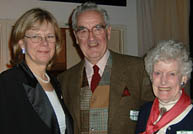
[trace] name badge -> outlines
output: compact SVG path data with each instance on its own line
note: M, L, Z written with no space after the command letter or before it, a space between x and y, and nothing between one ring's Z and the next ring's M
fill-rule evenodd
M134 121L137 121L138 119L139 111L134 110L130 110L130 119Z
M177 131L177 133L175 134L193 134L193 131L187 131L183 130L181 131Z

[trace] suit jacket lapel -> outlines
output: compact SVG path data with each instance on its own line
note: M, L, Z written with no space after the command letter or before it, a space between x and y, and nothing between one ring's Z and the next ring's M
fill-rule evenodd
M41 86L38 83L37 86L35 88L28 85L24 83L23 85L27 95L28 99L31 104L33 108L38 114L39 116L46 125L50 128L52 128L52 125L55 123L56 125L56 120L53 109L49 107L52 107L48 99ZM53 116L50 116L51 115ZM54 120L54 123L53 122Z
M32 73L28 67L25 63L23 63L19 65L25 74L26 80L25 82L24 80L23 86L26 93L27 97L33 108L37 113L43 122L51 129L54 129L51 131L55 134L59 134L60 132L56 117L55 113L49 100L46 94L39 83L38 82L34 77Z

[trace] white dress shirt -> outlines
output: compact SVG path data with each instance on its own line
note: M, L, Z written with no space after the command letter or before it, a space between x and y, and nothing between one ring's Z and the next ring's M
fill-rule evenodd
M65 115L62 107L60 103L56 93L54 89L53 91L45 91L45 92L47 95L53 108L57 118L61 134L65 134L66 128L66 124Z
M108 59L110 54L109 50L107 50L103 57L102 57L96 65L99 67L99 73L101 77L103 73ZM90 87L92 76L94 74L93 67L94 65L91 63L85 58L85 66L87 78L89 86Z

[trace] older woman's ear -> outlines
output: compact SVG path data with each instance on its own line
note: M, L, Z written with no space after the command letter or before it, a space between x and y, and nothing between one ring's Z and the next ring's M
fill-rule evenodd
M181 85L183 86L187 83L188 79L188 77L187 76L183 76L182 78Z

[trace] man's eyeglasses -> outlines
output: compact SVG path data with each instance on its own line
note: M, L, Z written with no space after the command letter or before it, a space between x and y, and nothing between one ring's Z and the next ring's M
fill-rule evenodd
M41 43L43 39L44 38L47 42L51 43L55 43L56 41L56 37L53 35L49 35L44 37L37 35L30 36L26 35L25 36L25 37L30 39L33 43Z
M106 25L97 25L93 27L91 28L93 29L89 29L85 27L82 26L77 28L79 29L76 30L76 32L78 37L82 39L86 39L90 36L89 35L91 31L95 36L101 35L100 34L104 33L104 31L106 27Z

